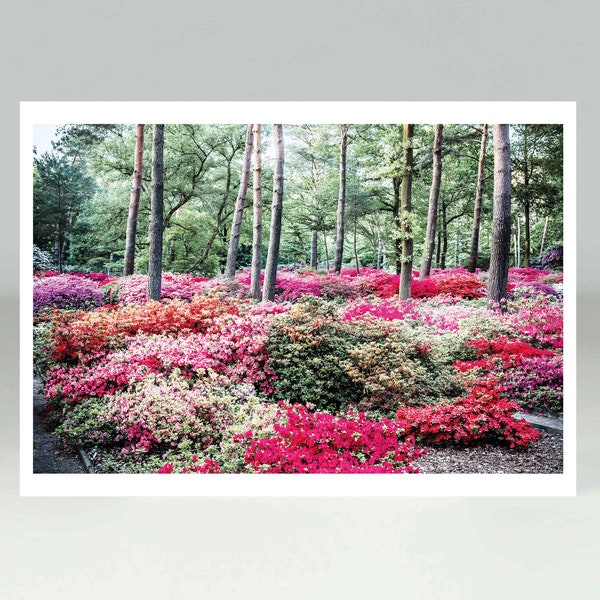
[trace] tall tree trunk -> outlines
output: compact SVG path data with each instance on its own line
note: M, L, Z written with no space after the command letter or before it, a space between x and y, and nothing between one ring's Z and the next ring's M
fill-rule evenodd
M355 261L356 274L359 275L360 271L360 266L357 247L357 223L358 219L357 210L357 198L355 194L353 197L353 207L354 211L353 228L353 249Z
M397 276L401 273L402 257L402 247L401 224L401 202L400 197L401 183L402 179L399 177L394 177L392 182L393 186L394 201L392 215L393 213L394 237L395 271Z
M471 247L468 271L474 273L477 267L479 240L480 225L481 217L482 201L484 185L484 175L485 157L488 132L488 124L484 124L483 128L478 166L478 175L475 201Z
M337 215L336 236L336 249L334 263L334 272L339 274L341 270L343 260L344 240L344 218L346 195L346 167L347 141L348 125L341 125L340 157L339 172L339 191Z
M136 140L134 158L134 169L132 177L132 184L126 233L126 239L123 276L134 274L135 248L138 214L142 182L143 160L144 134L144 124L136 124Z
M412 183L413 153L412 142L414 131L414 124L404 124L404 162L401 192L401 223L402 245L402 259L399 296L402 301L411 297L411 284L413 255L413 241L411 223L412 204L411 199Z
M56 223L55 227L54 242L54 255L58 273L62 273L63 268L62 251L62 245L61 241L62 237L60 224Z
M250 297L256 300L260 300L261 296L261 284L260 280L262 261L262 164L261 141L261 124L253 124L253 235Z
M274 300L281 233L284 173L284 145L282 124L273 124L273 132L276 149L276 155L273 184L273 192L269 246L268 250L262 300L266 302Z
M318 265L318 231L314 230L311 233L310 259L310 268L316 270Z
M442 238L441 249L440 268L445 270L446 266L446 260L448 245L447 206L444 200L442 203L442 232L441 230Z
M459 233L460 232L456 231L455 244L455 267L459 268L460 264L460 240Z
M247 127L246 141L240 185L236 203L230 238L224 277L227 279L233 280L235 276L236 265L242 221L249 182L251 166L252 142L252 123Z
M313 206L312 227L311 236L310 259L310 265L311 269L317 269L318 263L318 199L317 193L318 189L317 181L318 169L316 160L313 156L312 161L313 196Z
M163 220L163 174L164 168L163 157L164 135L164 124L154 124L153 130L152 172L151 177L151 191L149 237L148 293L148 299L160 301L161 297L162 273Z
M519 268L521 264L521 233L520 220L517 215L517 231L516 235L517 235L516 239L517 241L516 245L517 253L517 258L515 266Z
M377 228L377 269L380 270L383 265L383 251L384 247L381 232L381 226L379 220L379 216L377 216L377 220L376 224Z
M325 232L323 234L326 263L326 269L327 273L329 273L330 267L330 261L327 242L327 236Z
M494 189L491 257L488 284L488 301L491 308L496 308L500 305L501 310L506 310L505 301L507 297L508 272L510 255L511 213L511 173L510 136L509 125L495 124L493 128L494 142Z
M430 274L434 248L437 222L438 202L442 170L442 159L441 161L443 125L438 123L435 127L435 132L433 150L433 174L432 183L430 191L427 226L424 248L424 252L420 272L420 279L422 280Z
M530 203L529 199L526 199L524 206L525 235L525 240L524 267L528 268L530 265L530 207Z
M549 222L549 216L546 216L545 221L542 237L540 248L539 258L541 259L542 257L546 239L548 226Z

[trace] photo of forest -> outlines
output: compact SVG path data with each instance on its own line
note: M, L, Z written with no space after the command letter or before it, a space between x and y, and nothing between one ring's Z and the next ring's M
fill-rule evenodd
M562 124L223 124L60 124L55 127L51 150L33 149L33 355L35 418L34 472L149 474L413 474L563 473L563 246L564 133Z

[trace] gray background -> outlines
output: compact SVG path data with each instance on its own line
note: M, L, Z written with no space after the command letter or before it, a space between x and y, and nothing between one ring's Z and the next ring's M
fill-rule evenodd
M599 511L597 374L599 329L595 308L600 289L596 269L598 262L597 129L599 105L597 22L593 1L562 0L485 2L480 0L396 1L328 0L227 2L81 1L3 1L0 16L3 31L0 41L3 138L1 144L2 198L0 282L1 346L0 395L1 530L0 595L4 599L197 598L359 598L399 597L469 599L589 597L598 586ZM289 499L115 498L19 498L18 493L18 102L22 100L573 100L578 102L578 498Z

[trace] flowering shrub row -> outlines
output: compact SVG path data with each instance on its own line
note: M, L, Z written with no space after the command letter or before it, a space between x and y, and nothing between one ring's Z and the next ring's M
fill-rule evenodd
M277 276L276 287L276 297L278 301L294 301L303 296L309 295L317 297L350 299L368 296L383 298L392 298L398 294L400 276L370 267L358 269L343 269L339 275L333 273L321 274L311 271L280 271ZM430 276L420 281L418 271L413 271L411 293L413 298L429 298L444 294L467 299L485 297L486 287L479 272L472 274L463 268L442 270L433 269ZM161 293L163 299L176 298L190 301L196 295L218 290L235 295L248 296L250 281L250 271L243 271L236 276L236 282L168 273L163 274ZM104 288L107 304L144 304L147 300L147 275L138 275L116 278L100 273L72 273L67 276L60 276L51 271L36 273L36 279L53 279L57 277L77 277L93 281ZM511 268L509 272L509 287L513 289L525 286L529 294L554 294L558 293L547 284L562 282L562 274L554 274L549 270L526 268L521 269Z
M268 366L265 343L266 339L266 318L260 315L243 318L229 314L216 320L201 333L192 332L175 337L168 335L149 335L141 333L128 339L127 346L102 355L88 355L86 360L76 365L58 365L51 369L47 378L45 390L47 398L68 398L71 405L89 397L101 397L112 394L142 380L150 373L167 375L176 370L189 379L199 379L206 371L222 375L234 383L251 383L265 393L271 393L274 375Z
M235 302L200 296L189 302L174 300L164 303L152 302L139 306L107 306L95 311L68 315L54 314L54 321L56 336L53 354L55 360L84 359L88 354L102 352L121 346L124 339L137 333L157 334L205 331L221 314L239 314L238 306Z
M422 296L400 302L392 275L371 268L326 276L295 272L279 272L276 302L257 304L243 298L246 286L242 273L236 282L192 280L191 276L171 279L181 297L155 302L137 301L134 287L120 289L121 303L88 310L42 312L36 323L35 355L46 370L46 397L55 405L60 422L57 432L67 443L116 449L131 468L175 473L308 472L411 472L420 453L413 438L424 444L498 441L516 448L535 442L539 434L512 415L519 410L559 410L562 406L562 298L538 294L514 296L504 314L488 311L480 276L459 269L433 274L415 286ZM541 279L552 274L520 271L513 278L516 290L545 284ZM101 291L95 279L77 275L71 278Z

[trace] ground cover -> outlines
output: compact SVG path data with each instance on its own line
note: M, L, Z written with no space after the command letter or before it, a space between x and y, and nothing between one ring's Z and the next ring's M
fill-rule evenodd
M47 419L64 445L84 447L100 472L195 473L355 472L418 473L430 455L498 447L504 455L523 457L545 443L543 435L524 420L514 419L516 411L559 415L562 411L562 275L548 270L510 269L510 297L505 314L487 309L485 273L471 274L462 269L435 271L423 281L413 278L413 299L397 300L398 276L368 268L343 270L340 275L295 271L280 271L274 303L256 303L248 299L249 274L239 273L234 282L165 273L162 302L146 302L144 275L110 279L100 274L59 275L41 272L34 275L34 363L44 383Z

